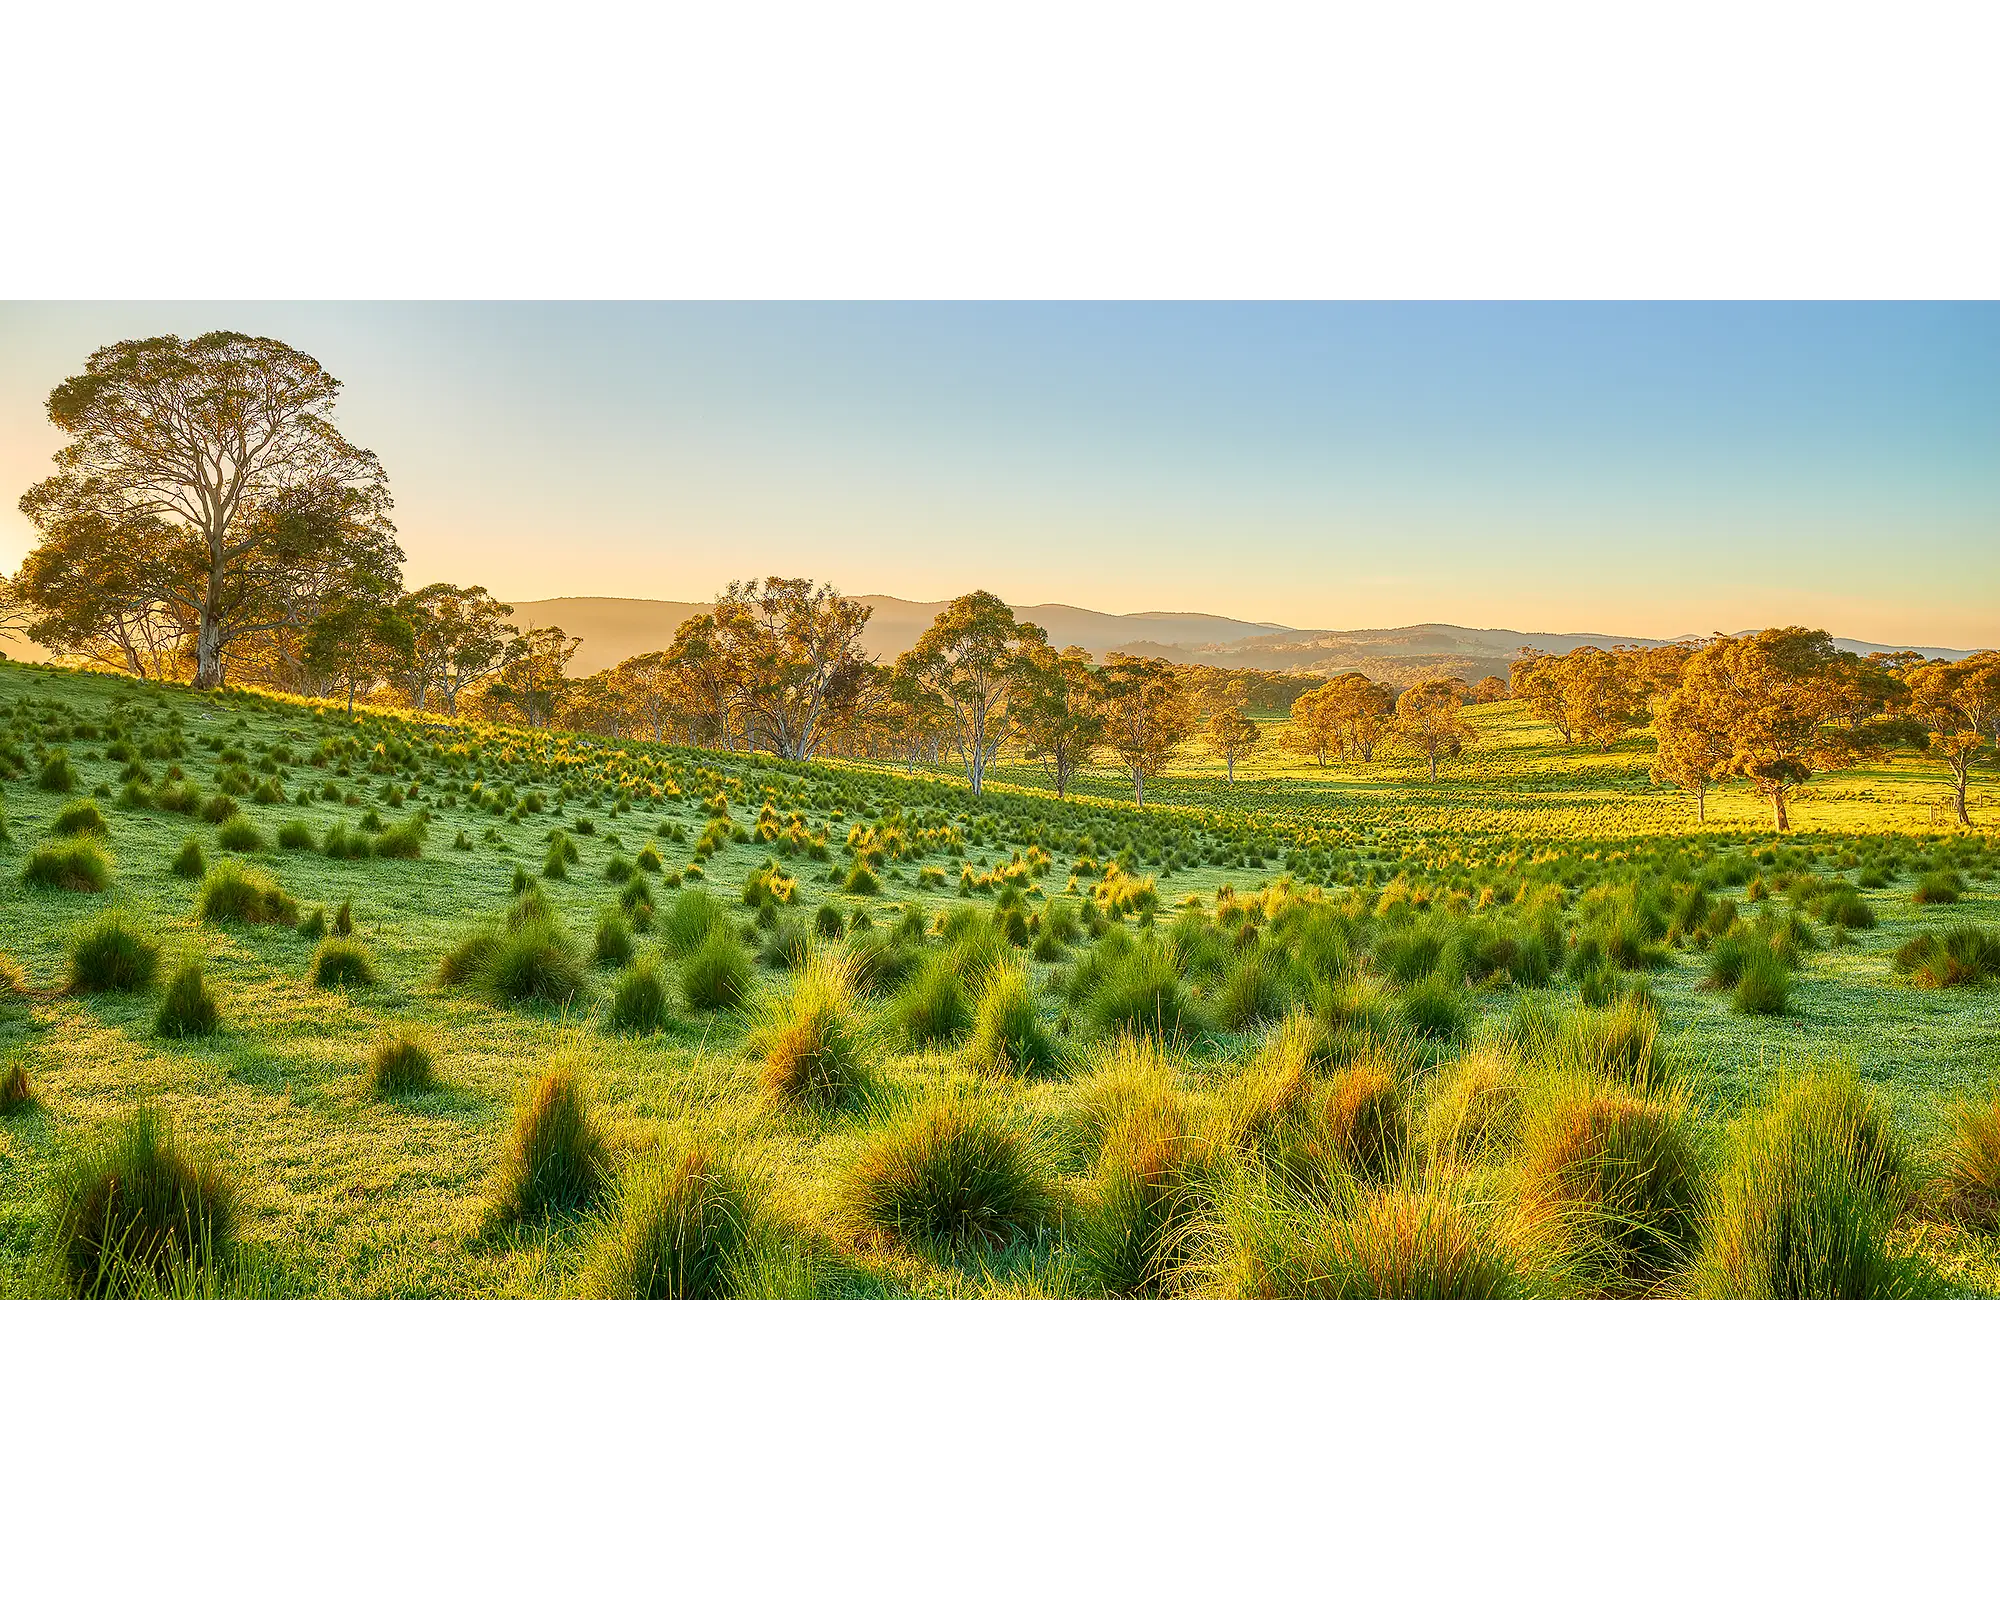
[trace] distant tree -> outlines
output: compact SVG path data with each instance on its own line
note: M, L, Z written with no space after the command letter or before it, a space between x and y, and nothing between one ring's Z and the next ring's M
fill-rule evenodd
M20 508L40 534L36 582L56 582L59 569L82 569L116 585L107 602L126 615L159 605L193 616L197 688L221 685L229 644L250 632L308 625L321 597L353 590L350 568L389 573L400 568L385 477L374 454L351 445L332 422L339 383L310 357L275 340L218 331L187 341L171 335L121 343L96 350L82 374L59 384L48 398L48 419L72 440L55 457L58 471L22 495Z
M1288 723L1279 735L1280 746L1291 752L1311 759L1324 769L1330 756L1340 748L1340 739L1332 709L1333 700L1328 683L1303 693L1293 702Z
M1709 788L1729 773L1733 747L1727 731L1719 722L1708 720L1712 710L1696 697L1670 693L1653 718L1657 749L1651 775L1658 781L1669 783L1696 798L1698 825L1705 825L1705 800Z
M1463 681L1455 678L1428 679L1406 690L1396 700L1394 733L1398 741L1426 757L1431 781L1436 782L1439 760L1458 756L1478 739L1477 731L1464 721L1461 708L1469 691Z
M182 666L196 622L192 610L149 596L142 555L119 538L115 529L101 519L77 518L65 526L63 539L48 541L27 553L12 590L27 636L59 657L72 657L114 667L146 680L185 676Z
M1473 686L1473 699L1475 703L1486 704L1501 702L1510 698L1510 691L1506 680L1494 675L1488 675L1478 680Z
M1788 802L1818 773L1850 766L1879 742L1838 726L1833 720L1842 707L1842 664L1827 632L1790 626L1741 637L1719 636L1688 661L1679 685L1662 709L1661 716L1708 730L1728 742L1727 772L1745 777L1772 806L1775 830L1783 832L1789 828Z
M1132 778L1135 802L1144 805L1146 783L1161 774L1189 736L1195 715L1185 686L1170 664L1162 660L1113 652L1108 655L1101 678L1106 730L1105 742Z
M507 620L513 608L494 599L483 586L462 587L442 582L428 585L406 596L400 606L412 629L412 650L405 680L411 703L419 712L426 711L431 694L442 696L447 714L456 716L460 694L500 670L517 631Z
M858 692L864 661L858 641L873 609L824 584L815 587L811 580L772 577L762 581L733 581L715 603L713 640L721 656L721 672L750 739L786 759L804 761L816 753L822 723Z
M1015 679L1013 664L1024 649L1047 641L1041 627L1019 622L1012 610L990 592L979 590L952 600L896 664L895 671L917 700L926 696L949 717L973 795L982 794L986 768L1006 735L1009 694Z
M347 710L351 713L357 691L371 690L378 684L407 674L415 636L408 616L394 602L386 589L357 591L324 607L306 629L301 653L303 665L323 683L345 692Z
M674 712L689 744L735 749L741 721L736 709L738 690L732 661L713 614L700 611L681 622L665 654L672 675Z
M1058 799L1064 798L1075 773L1105 741L1107 728L1099 679L1089 652L1074 645L1057 652L1042 641L1024 648L1014 659L1013 717L1029 759L1039 761L1049 775Z
M1908 704L1911 692L1903 678L1882 663L1862 658L1849 652L1837 652L1832 673L1832 715L1851 732L1858 733L1870 722L1886 715L1892 715Z
M1563 659L1531 647L1523 647L1510 670L1510 687L1513 697L1527 703L1538 717L1555 728L1565 744L1574 743L1577 736Z
M1686 664L1700 646L1682 639L1651 647L1621 647L1616 653L1633 685L1634 697L1639 705L1655 710L1678 685Z
M1209 720L1203 740L1210 751L1225 761L1228 781L1234 783L1236 762L1250 754L1261 739L1261 731L1258 725L1237 709L1227 708L1216 712Z
M1930 750L1945 764L1957 821L1963 826L1971 827L1966 797L1972 770L1985 757L2000 761L2000 755L1988 750L1986 729L2000 725L2000 653L1984 652L1957 662L1927 662L1909 671L1906 691L1909 716L1922 733Z
M529 630L510 641L500 672L484 686L483 697L490 707L505 709L532 729L546 726L554 721L568 685L567 666L582 642L555 625Z
M1901 679L1905 679L1918 668L1926 664L1928 659L1920 651L1905 649L1901 650L1872 652L1864 659L1868 663L1892 674Z
M1314 745L1325 737L1344 758L1369 762L1390 730L1394 716L1395 698L1387 687L1355 671L1340 674L1294 704L1294 718L1309 730L1304 737Z
M635 656L617 664L608 674L608 682L612 692L626 709L632 725L642 728L655 743L668 743L676 718L678 684L673 664L666 651L654 651Z
M1573 739L1587 739L1608 750L1620 736L1645 721L1646 674L1643 658L1584 645L1553 661L1549 670L1564 705L1564 723Z
M861 662L851 690L834 709L823 733L820 748L825 753L860 759L902 758L913 767L916 759L934 759L946 734L942 718L928 704L921 715L921 727L912 719L915 714L898 699L895 676L891 668L875 660Z

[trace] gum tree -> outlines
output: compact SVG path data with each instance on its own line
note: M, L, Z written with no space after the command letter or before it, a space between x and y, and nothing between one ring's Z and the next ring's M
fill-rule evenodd
M1461 708L1469 691L1463 681L1455 678L1429 679L1408 689L1396 700L1394 733L1399 742L1424 755L1428 762L1430 781L1436 782L1439 760L1458 756L1478 739L1477 731L1464 721Z
M1842 657L1825 631L1788 626L1739 637L1719 636L1687 661L1678 686L1663 704L1659 715L1671 723L1707 730L1728 749L1720 772L1743 776L1771 806L1775 830L1788 831L1790 802L1815 774L1851 766L1879 742L1833 721L1844 707Z
M982 589L954 599L895 665L895 675L907 699L925 698L947 714L975 797L983 793L985 770L1006 736L1010 695L1015 679L1014 665L1023 650L1046 643L1046 633L1038 626L1019 622L1008 605Z
M1102 681L1107 744L1132 780L1135 802L1144 805L1146 784L1163 772L1191 733L1195 715L1184 682L1167 661L1112 652L1107 656Z
M25 566L29 597L64 578L96 584L109 608L125 612L157 606L187 614L194 637L196 688L221 685L230 644L248 633L307 627L327 594L346 594L400 570L386 477L373 453L347 442L332 419L340 384L310 356L273 339L220 331L187 340L168 335L104 346L48 397L48 419L71 440L55 457L57 472L23 494L20 506L41 539Z

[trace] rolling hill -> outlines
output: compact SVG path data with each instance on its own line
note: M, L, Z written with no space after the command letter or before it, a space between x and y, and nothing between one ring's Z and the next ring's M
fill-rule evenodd
M1324 674L1353 670L1399 685L1434 675L1458 675L1472 681L1488 674L1504 676L1519 650L1530 647L1558 654L1580 646L1654 645L1665 641L1634 636L1482 629L1435 622L1390 629L1316 630L1290 629L1203 613L1153 611L1114 615L1059 603L1015 608L1018 616L1044 627L1056 648L1079 645L1100 656L1111 649L1227 668ZM557 626L584 639L571 669L582 675L667 644L682 620L705 607L692 602L585 597L512 602L517 627ZM909 648L945 602L913 602L883 595L862 595L875 610L863 639L866 650L885 660ZM1896 647L1840 638L1838 647L1862 654ZM1956 660L1971 651L1918 646L1924 655Z

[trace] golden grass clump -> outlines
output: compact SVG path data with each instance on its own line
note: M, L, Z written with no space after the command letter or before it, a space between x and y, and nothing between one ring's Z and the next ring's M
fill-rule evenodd
M430 1092L437 1087L432 1050L424 1037L414 1029L405 1028L383 1036L373 1047L364 1079L364 1086L371 1095L384 1098Z
M1200 1205L1200 1186L1208 1166L1207 1147L1193 1134L1179 1101L1161 1096L1138 1104L1106 1134L1078 1228L1078 1254L1090 1281L1104 1293L1120 1297L1151 1297L1173 1292L1191 1245L1192 1230Z
M815 949L788 988L771 993L750 1038L751 1049L761 1060L760 1083L765 1095L776 1101L828 1107L850 1101L864 1084L865 1068L862 1056L862 1030L849 963L822 946Z
M990 971L978 1000L973 1028L964 1051L965 1061L977 1070L1002 1075L1036 1076L1054 1072L1058 1061L1057 1048L1041 1018L1031 978L1025 967L1011 961Z
M1452 1171L1416 1176L1388 1187L1362 1186L1332 1197L1306 1194L1251 1168L1224 1189L1215 1241L1200 1270L1206 1285L1231 1297L1303 1299L1475 1299L1532 1297L1541 1285L1531 1255L1499 1209L1478 1196Z
M741 1293L740 1268L758 1213L755 1186L736 1160L692 1143L675 1154L656 1154L634 1164L620 1184L616 1209L599 1238L584 1276L592 1297L612 1299L722 1299Z
M1686 1266L1698 1244L1707 1179L1707 1151L1693 1112L1683 1097L1666 1093L1651 1098L1589 1078L1568 1078L1539 1087L1521 1134L1520 1173L1523 1205L1561 1230L1581 1279L1613 1292L1659 1281Z
M989 1109L964 1093L943 1093L917 1102L869 1139L845 1175L844 1188L848 1211L864 1226L907 1243L950 1249L972 1246L1001 1247L1034 1234L1052 1220L1058 1205L1054 1184L1024 1140Z
M2000 1227L2000 1095L1983 1103L1963 1103L1955 1109L1942 1177L1949 1210L1966 1225L1989 1230Z
M597 1201L609 1186L610 1164L606 1142L573 1065L559 1063L532 1082L520 1103L496 1175L493 1221L501 1223L535 1220L552 1212L581 1209Z

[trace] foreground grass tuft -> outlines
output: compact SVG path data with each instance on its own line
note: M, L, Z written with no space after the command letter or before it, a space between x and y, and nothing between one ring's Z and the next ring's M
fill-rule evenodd
M559 1065L534 1080L521 1101L496 1174L492 1219L496 1223L532 1221L554 1212L580 1209L595 1203L609 1186L610 1166L606 1143L573 1067Z
M204 921L294 925L298 919L297 903L267 874L238 860L224 859L206 874L197 901L197 913Z
M1731 1153L1704 1221L1704 1247L1689 1276L1693 1292L1710 1298L1847 1299L1898 1297L1908 1292L1906 1272L1888 1250L1888 1234L1906 1196L1903 1151L1879 1104L1850 1076L1826 1074L1799 1080L1737 1125Z
M79 836L42 845L32 852L23 870L22 881L30 887L58 890L75 893L104 893L110 886L112 875L111 862L104 850L90 837Z
M161 955L159 943L129 914L116 909L105 911L81 924L69 940L68 985L72 992L132 992L146 988L154 981Z
M850 1102L866 1082L861 1049L861 1023L856 1004L851 970L846 960L821 948L814 951L787 991L773 992L751 1036L751 1049L761 1058L760 1083L765 1094L775 1101L829 1107Z
M216 1032L220 1024L220 1006L207 979L203 963L198 954L181 961L169 983L154 1020L154 1031L161 1036L174 1038L205 1037Z
M909 1243L951 1249L977 1245L999 1247L1032 1234L1052 1219L1057 1205L1053 1185L1023 1140L990 1111L964 1095L946 1094L924 1099L869 1139L846 1174L844 1187L850 1211L862 1225Z
M432 1051L423 1036L406 1028L382 1037L372 1049L363 1085L369 1094L382 1098L427 1093L437 1088Z
M74 1294L90 1297L121 1297L170 1289L178 1276L210 1271L228 1254L234 1241L236 1214L235 1188L213 1164L184 1149L171 1125L152 1107L143 1107L105 1131L67 1167L58 1184L61 1208L57 1230L57 1248L63 1275Z
M366 948L355 938L332 935L322 940L315 951L310 970L311 981L318 988L353 988L372 986L376 980L373 964Z
M736 1162L696 1144L675 1155L657 1155L635 1164L620 1184L616 1210L604 1230L585 1273L586 1291L597 1298L640 1299L723 1299L740 1293L739 1271L757 1209L752 1184Z

